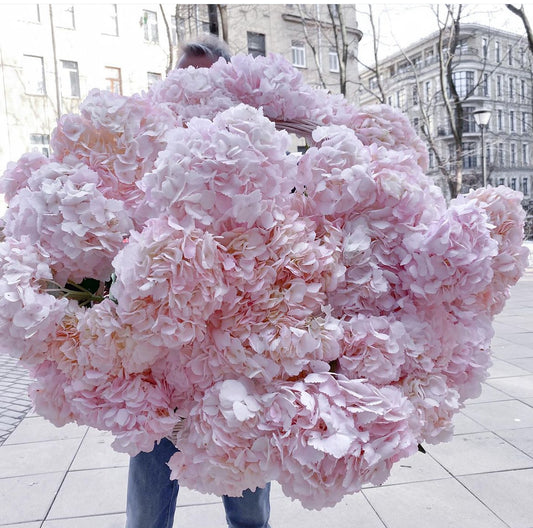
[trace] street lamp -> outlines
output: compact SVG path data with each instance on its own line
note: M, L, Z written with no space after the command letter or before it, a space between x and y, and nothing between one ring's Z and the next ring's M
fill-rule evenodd
M481 129L481 152L482 174L483 186L486 187L487 183L486 171L485 148L485 141L484 134L485 130L488 126L489 121L491 116L491 111L486 109L481 109L473 112L474 119L476 123Z

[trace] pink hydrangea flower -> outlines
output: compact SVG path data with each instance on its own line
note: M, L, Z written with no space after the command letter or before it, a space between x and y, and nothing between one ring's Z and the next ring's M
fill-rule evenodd
M105 198L97 189L98 177L95 172L80 164L73 166L49 162L33 173L29 180L26 188L21 189L11 201L6 217L5 234L15 238L28 237L30 244L39 243L49 255L49 264L53 272L55 281L63 286L68 280L79 283L86 277L104 281L108 280L112 272L111 262L116 253L122 248L124 237L132 227L132 223L124 210L123 203L117 200Z
M146 93L125 97L94 89L82 104L80 115L62 116L52 138L53 159L30 153L9 166L0 184L10 206L0 225L0 350L21 359L37 379L30 390L38 412L59 426L72 421L113 432L115 449L134 455L169 434L178 420L184 423L177 440L180 451L169 461L173 477L196 490L233 495L277 479L287 495L311 509L332 506L367 483L382 484L396 461L415 452L419 442L437 443L451 438L454 416L467 399L478 395L489 366L493 319L526 267L527 251L522 245L524 215L520 194L503 187L476 190L447 204L440 190L426 177L427 151L404 115L385 105L357 109L342 97L306 85L300 73L280 56L254 58L241 55L208 68L176 70ZM61 286L86 278L100 280L99 293L82 307ZM290 154L290 131L306 138L312 147L300 157Z

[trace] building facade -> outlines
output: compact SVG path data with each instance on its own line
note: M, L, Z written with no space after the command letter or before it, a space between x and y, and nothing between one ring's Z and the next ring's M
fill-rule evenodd
M475 123L475 111L490 110L490 120L484 131L485 178L488 183L494 185L505 185L523 192L526 202L532 198L533 170L532 153L533 145L532 118L533 90L531 60L526 41L522 36L475 24L462 24L456 50L453 59L452 75L463 109L462 124L462 149L463 191L482 185L481 127ZM435 33L381 62L379 79L374 71L361 72L361 104L367 104L382 101L402 110L422 137L435 146L430 151L429 174L438 179L445 190L442 168L449 170L456 154L454 140L441 86L448 90L446 83L441 84L441 67L439 33ZM449 60L444 47L442 57Z
M0 173L9 161L18 159L24 152L37 150L49 155L50 136L60 115L78 111L80 103L92 88L104 89L125 95L141 92L165 76L175 63L181 41L210 30L213 21L206 5L170 4L0 4ZM228 42L233 53L267 54L271 52L282 54L300 70L308 83L325 87L333 92L339 92L339 63L327 5L300 6L296 4L261 5L244 5L232 4L226 6L224 17ZM347 97L354 101L357 93L358 73L356 63L357 49L361 34L357 29L354 7L342 6L342 14L335 13L335 20L345 20L349 40ZM222 14L218 13L218 20L222 24Z

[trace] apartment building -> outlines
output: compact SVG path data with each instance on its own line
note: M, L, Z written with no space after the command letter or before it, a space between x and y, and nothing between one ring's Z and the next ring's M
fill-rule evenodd
M210 31L213 22L206 4L13 4L0 4L0 172L9 161L18 159L22 153L33 150L49 153L50 135L60 114L78 111L80 103L93 87L125 95L141 92L165 76L167 71L175 64L180 42L197 34ZM328 5L269 4L249 5L227 4L225 15L228 40L232 52L265 55L271 52L283 54L304 76L306 82L338 92L340 68ZM354 101L357 93L358 75L356 59L361 32L357 28L354 6L342 6L342 16L334 12L334 21L345 20L348 39L347 96Z
M462 122L463 140L462 147L463 191L482 184L481 128L475 121L475 112L482 109L490 111L490 119L484 133L485 159L485 174L488 184L505 185L523 192L527 200L532 200L533 168L532 156L533 142L532 116L533 92L531 58L525 38L519 35L476 24L462 24L453 63L453 79L464 110ZM379 65L381 72L379 78L371 71L361 72L361 85L360 100L362 104L376 102L378 98L406 113L413 125L424 139L431 137L435 145L435 151L430 150L430 173L446 188L438 162L449 168L455 154L454 142L441 85L438 33L434 33L384 60ZM447 59L447 49L443 55Z

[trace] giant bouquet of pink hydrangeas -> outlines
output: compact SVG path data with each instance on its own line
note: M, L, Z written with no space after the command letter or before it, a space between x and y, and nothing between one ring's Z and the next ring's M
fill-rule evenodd
M451 438L452 418L466 399L477 395L490 363L491 322L526 266L527 251L522 245L523 214L519 193L503 187L478 189L447 204L440 190L424 175L428 153L404 116L385 105L358 109L343 98L310 87L283 58L235 56L229 64L221 60L209 69L176 70L146 93L125 97L94 89L82 104L80 114L62 116L51 140L52 158L32 153L9 165L0 185L8 204L0 247L0 348L28 366L36 380L30 390L37 411L57 425L73 421L113 432L115 449L133 454L150 448L183 420L176 442L181 451L169 460L173 478L199 491L233 495L277 479L286 493L310 509L331 506L366 483L383 483L395 461L414 453L420 443L437 443ZM289 129L307 135L312 146L302 157L289 154Z

